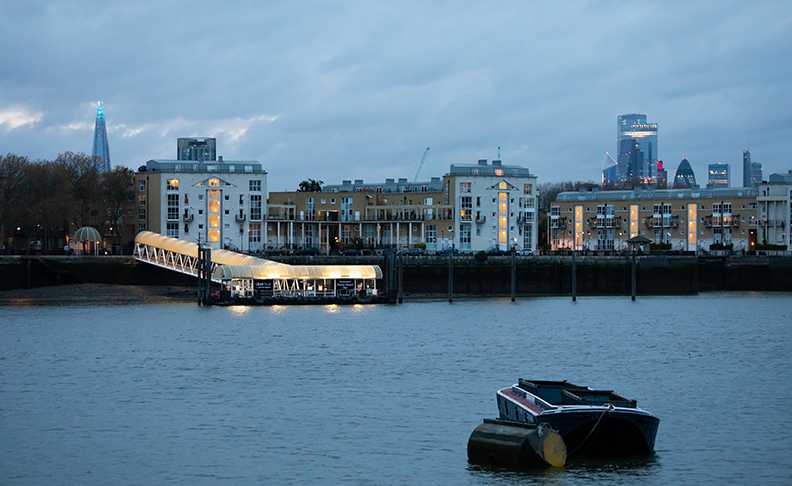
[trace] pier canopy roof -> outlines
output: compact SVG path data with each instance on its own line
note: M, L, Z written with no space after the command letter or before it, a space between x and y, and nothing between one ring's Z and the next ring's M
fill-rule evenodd
M212 279L227 279L250 278L259 280L272 279L337 279L341 278L364 279L382 278L383 274L379 266L365 265L292 265L241 254L226 250L212 249L211 254L212 263L217 266L213 269ZM196 258L198 257L198 244L161 235L156 233L146 231L138 234L135 239L136 243L150 246Z

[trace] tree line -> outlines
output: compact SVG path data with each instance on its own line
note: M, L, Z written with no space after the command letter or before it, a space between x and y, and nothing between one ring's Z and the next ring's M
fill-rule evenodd
M36 241L59 230L69 235L81 226L91 226L99 230L103 236L112 238L112 242L118 244L122 242L126 226L133 222L128 213L133 209L134 189L134 172L126 167L116 167L112 172L100 173L94 164L93 157L80 153L65 152L53 160L31 160L27 157L14 154L0 155L0 234L3 238L3 248L7 247L14 237L27 239L30 243L27 249Z

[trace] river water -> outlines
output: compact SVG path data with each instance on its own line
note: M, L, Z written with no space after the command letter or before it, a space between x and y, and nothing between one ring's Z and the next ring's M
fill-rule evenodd
M677 297L626 297L557 298L412 302L401 305L353 306L200 308L193 304L100 305L78 304L0 307L0 485L245 484L431 484L435 485L586 484L792 484L792 295L769 293L713 293ZM466 447L469 435L483 419L497 416L495 390L515 383L518 377L561 380L618 391L661 418L655 454L645 459L571 459L567 467L520 473L468 465Z

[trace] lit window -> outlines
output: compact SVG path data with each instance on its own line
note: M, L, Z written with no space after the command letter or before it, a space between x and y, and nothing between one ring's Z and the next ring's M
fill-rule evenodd
M177 179L168 179L167 182L167 190L172 191L178 191L179 189L179 180Z

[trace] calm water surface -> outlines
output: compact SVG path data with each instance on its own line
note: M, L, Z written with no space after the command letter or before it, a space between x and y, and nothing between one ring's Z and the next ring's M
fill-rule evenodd
M792 294L716 294L683 297L597 298L552 298L407 303L399 306L200 308L192 304L0 307L0 484L352 484L508 485L513 484L792 484ZM482 419L496 417L495 391L521 378L560 379L621 392L661 418L655 455L643 460L573 460L564 468L521 473L469 466L466 455L467 438Z

